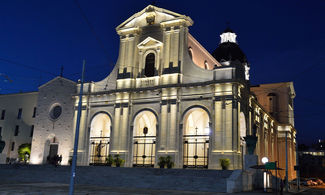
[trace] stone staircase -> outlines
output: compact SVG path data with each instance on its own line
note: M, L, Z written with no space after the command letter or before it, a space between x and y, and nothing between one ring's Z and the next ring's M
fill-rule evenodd
M83 166L77 167L76 176L76 184L82 184L104 186L115 187L138 188L143 188L169 190L196 191L219 192L227 192L227 179L230 178L234 171L226 170L206 170L184 169L165 169L143 168L120 168L101 166ZM31 165L27 166L21 165L0 165L0 184L9 183L64 183L69 184L70 176L70 166L63 166L55 167L47 165Z

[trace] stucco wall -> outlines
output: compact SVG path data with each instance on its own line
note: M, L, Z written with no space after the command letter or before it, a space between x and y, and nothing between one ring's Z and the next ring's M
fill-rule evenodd
M37 98L38 94L37 92L32 92L28 93L20 93L16 94L0 95L0 118L3 110L5 110L5 116L4 120L0 120L0 127L2 127L2 133L1 131L2 139L6 143L5 147L3 151L0 155L0 164L5 163L7 158L17 158L18 154L17 150L20 145L26 143L31 143L32 139L31 134L31 128L34 124L35 118L33 118L34 107L36 107ZM22 115L21 119L17 119L18 111L21 107L22 111ZM14 136L15 129L18 124L19 130L18 136ZM14 150L11 150L13 141L14 143Z

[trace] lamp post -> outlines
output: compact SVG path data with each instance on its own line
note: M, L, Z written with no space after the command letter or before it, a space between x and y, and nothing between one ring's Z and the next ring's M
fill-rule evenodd
M148 127L144 127L143 129L144 139L144 153L142 157L143 159L143 167L145 165L146 153L146 138L148 131Z
M74 193L74 185L76 170L77 153L78 147L79 135L80 123L81 113L82 101L83 91L84 75L85 63L85 59L83 62L82 76L80 90L78 106L77 120L76 125L75 137L73 154L71 170L70 182L69 191L69 195L73 195Z
M268 187L268 182L269 184L268 180L268 176L266 171L265 169L263 176L264 188L264 192L266 192ZM268 158L267 157L263 157L261 160L264 165L269 162Z

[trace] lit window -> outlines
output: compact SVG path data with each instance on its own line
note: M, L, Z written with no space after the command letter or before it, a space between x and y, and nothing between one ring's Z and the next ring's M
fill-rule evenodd
M144 74L146 77L150 77L154 76L155 68L155 57L154 53L150 53L146 56L145 65L145 70Z

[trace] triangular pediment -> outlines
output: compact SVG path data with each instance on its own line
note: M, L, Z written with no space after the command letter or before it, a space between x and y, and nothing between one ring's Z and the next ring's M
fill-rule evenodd
M148 18L152 17L154 14L154 19L151 24L159 24L162 22L170 21L176 19L184 19L188 21L191 26L193 22L190 17L173 12L168 10L151 5L149 5L141 11L133 15L124 22L117 27L116 28L117 32L118 31L122 29L134 28L138 27L147 26L149 21Z
M77 83L73 81L63 77L59 76L58 76L53 79L49 81L38 87L39 89L49 85L54 82L58 80L60 80L71 83L75 85Z
M163 45L163 43L151 37L148 37L140 43L139 42L138 47L139 49L153 47L159 47Z

